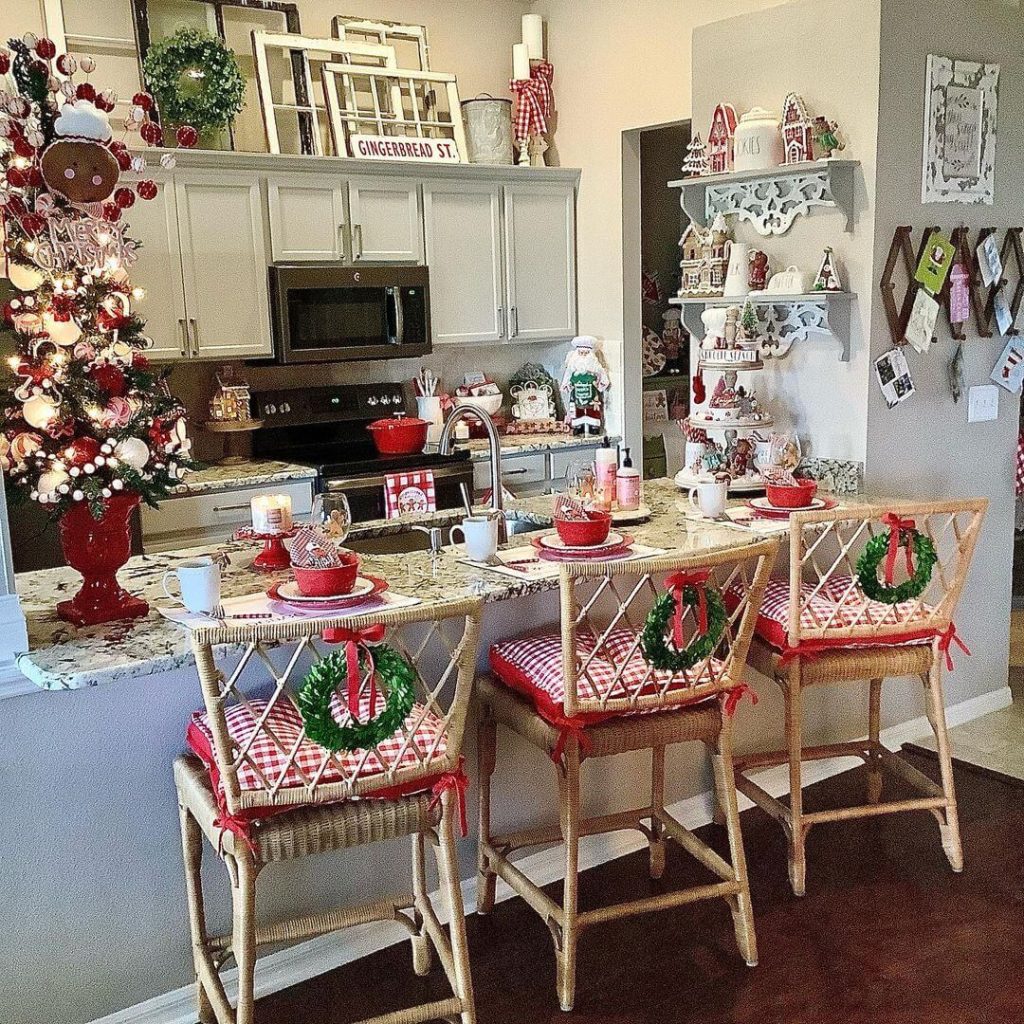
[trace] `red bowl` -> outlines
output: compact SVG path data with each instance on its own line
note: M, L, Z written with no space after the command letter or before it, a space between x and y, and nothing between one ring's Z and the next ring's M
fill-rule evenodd
M767 484L766 493L769 502L772 506L791 509L804 507L810 505L815 496L817 488L817 482L813 480L800 480L796 486Z
M297 566L292 567L298 588L302 595L308 597L333 597L351 593L355 585L358 574L360 561L358 555L353 552L346 551L340 553L343 562L342 566L325 568L305 568Z
M380 419L369 424L367 428L370 432L379 454L386 455L404 455L422 452L426 444L429 423L425 420L413 417L396 417L389 419Z
M611 524L611 513L603 511L592 510L587 512L588 520L572 520L555 518L554 521L557 532L564 544L571 547L580 547L595 546L604 542L609 535Z

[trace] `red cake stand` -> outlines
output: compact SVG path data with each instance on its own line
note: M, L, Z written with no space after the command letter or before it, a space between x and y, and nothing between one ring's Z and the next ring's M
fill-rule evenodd
M263 541L264 549L257 555L252 564L252 569L259 572L277 572L290 568L290 555L284 545L284 540L293 538L298 533L298 527L293 527L289 530L281 533L269 534L255 532L252 527L245 527L236 531L233 536L234 541Z

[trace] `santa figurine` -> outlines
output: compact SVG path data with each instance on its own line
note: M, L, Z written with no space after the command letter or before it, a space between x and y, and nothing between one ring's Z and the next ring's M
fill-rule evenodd
M596 351L597 339L591 336L576 336L571 343L572 347L566 359L560 388L566 397L566 422L576 435L598 435L602 433L603 396L610 384L609 376Z

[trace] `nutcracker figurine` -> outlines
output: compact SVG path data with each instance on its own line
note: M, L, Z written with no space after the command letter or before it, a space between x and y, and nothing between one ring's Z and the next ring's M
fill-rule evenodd
M566 422L576 435L598 435L602 433L603 394L608 389L610 382L609 376L596 351L597 339L591 336L578 336L572 339L572 347L566 359L561 388L566 397Z

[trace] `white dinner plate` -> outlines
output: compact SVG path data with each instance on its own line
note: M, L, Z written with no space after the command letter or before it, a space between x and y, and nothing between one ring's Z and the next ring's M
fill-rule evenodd
M594 553L610 549L621 547L624 541L623 535L612 531L608 535L605 541L596 545L567 545L557 533L539 537L537 541L540 546L551 551L564 552L579 552Z
M773 505L766 497L754 497L747 502L749 506L759 511L773 513L782 513L786 514L794 512L818 510L826 507L826 500L815 497L810 504L793 508Z
M359 576L350 593L328 597L305 596L300 592L297 582L293 580L279 585L277 592L281 599L298 604L331 604L336 605L341 602L354 601L371 594L375 586L374 581L365 577Z

